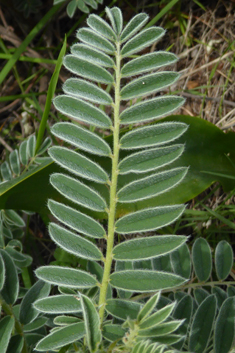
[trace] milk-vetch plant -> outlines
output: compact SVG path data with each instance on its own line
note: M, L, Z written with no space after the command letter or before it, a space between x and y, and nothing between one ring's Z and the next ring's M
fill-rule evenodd
M111 25L92 13L87 19L89 28L78 29L77 36L80 42L72 46L71 53L64 58L64 66L77 77L68 79L63 86L64 94L55 98L54 104L58 111L72 119L73 123L65 122L57 123L52 128L52 133L76 149L58 146L51 147L48 154L64 169L64 173L54 173L50 179L51 184L68 199L70 207L50 199L47 206L60 224L52 222L49 226L50 235L57 245L72 254L87 260L87 269L52 266L41 267L36 270L38 278L58 287L60 294L36 301L35 307L42 312L58 315L53 322L63 327L53 329L48 336L40 341L36 347L38 351L55 350L61 348L61 352L70 351L109 352L114 351L133 352L163 352L165 345L172 345L183 337L174 333L183 321L169 319L175 304L163 305L158 312L155 308L160 299L160 291L182 285L187 279L177 274L146 268L144 262L170 253L183 245L187 240L186 236L164 235L138 236L118 244L114 236L155 230L172 223L184 212L184 205L174 205L140 209L135 212L118 217L116 207L118 203L132 203L151 198L163 192L168 192L183 179L187 172L187 167L175 168L161 173L158 169L171 163L183 154L184 146L177 143L165 146L183 134L188 127L183 123L169 122L144 126L145 122L153 121L174 111L183 104L184 98L172 95L162 95L158 93L176 81L179 75L171 71L158 70L177 61L176 55L168 52L160 51L132 57L162 38L165 32L161 27L143 28L149 17L143 13L138 14L123 28L122 12L117 8L105 9ZM129 300L133 293L156 292L145 304ZM95 218L96 212L107 213L107 225L101 225ZM113 143L111 147L102 137L104 131L112 133ZM131 124L137 124L135 128L120 136L120 126L127 127ZM111 171L102 169L102 159L111 159ZM97 245L101 240L106 243L104 253ZM100 156L100 164L92 160L92 154ZM135 176L135 181L127 182L130 175ZM106 321L107 312L113 315Z

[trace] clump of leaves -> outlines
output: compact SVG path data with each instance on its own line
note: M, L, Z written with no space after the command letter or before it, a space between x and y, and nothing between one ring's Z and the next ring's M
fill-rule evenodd
M71 18L73 17L77 9L85 13L89 13L90 11L89 7L90 7L95 10L98 8L98 4L102 4L103 2L103 0L70 0L66 8L68 16ZM65 0L54 0L53 4L56 5L60 3L67 1Z

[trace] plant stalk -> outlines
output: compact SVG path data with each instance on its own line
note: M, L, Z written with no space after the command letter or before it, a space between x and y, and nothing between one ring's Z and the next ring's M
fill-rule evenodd
M4 312L12 317L14 317L15 323L15 329L18 334L22 336L24 340L24 344L22 349L22 353L28 353L28 348L24 335L23 329L21 324L15 316L11 306L12 305L8 305L2 297L0 295L0 303Z
M117 47L116 54L116 74L115 91L114 114L113 142L112 170L111 180L110 187L110 200L108 218L108 227L107 246L105 262L104 267L104 272L101 286L100 290L99 305L99 312L100 322L102 326L102 324L104 317L106 298L111 268L113 257L113 249L115 229L115 218L117 198L116 196L118 175L119 149L119 130L120 122L119 118L120 104L120 80L121 82L120 65L121 60L120 53L120 44L121 43L117 42L116 47Z

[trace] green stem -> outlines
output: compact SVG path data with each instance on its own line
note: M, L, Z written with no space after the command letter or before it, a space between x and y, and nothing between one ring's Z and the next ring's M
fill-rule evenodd
M104 272L100 291L99 304L99 311L100 321L102 325L105 309L106 297L110 274L113 257L113 249L115 229L115 216L117 199L116 195L118 175L119 148L119 127L120 123L119 119L120 101L120 80L121 82L120 65L121 60L120 53L120 45L121 44L117 43L116 60L116 76L115 91L114 114L113 143L112 170L112 174L110 186L110 204L108 218L108 227L107 248L104 268Z
M24 344L22 349L22 353L28 353L28 349L26 341L24 335L23 329L21 324L17 319L14 314L12 307L6 303L2 297L0 295L0 304L2 307L2 309L6 314L12 316L10 317L14 317L15 323L15 328L16 332L24 338Z
M162 293L165 293L176 292L180 290L183 291L187 289L198 288L203 287L207 287L224 286L234 286L235 282L235 281L212 281L210 282L206 282L190 283L177 287L169 289L162 290ZM132 301L139 301L142 299L148 298L149 297L153 295L153 292L149 292L151 293L147 293L141 294L131 298Z

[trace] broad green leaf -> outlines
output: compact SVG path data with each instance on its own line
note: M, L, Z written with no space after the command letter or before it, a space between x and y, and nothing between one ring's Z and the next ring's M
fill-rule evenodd
M98 108L89 103L84 101L81 99L70 96L64 95L59 95L54 100L54 104L57 110L66 115L78 121L83 121L90 124L103 128L108 128L112 125L111 121L107 115L102 111Z
M61 166L66 169L75 174L89 180L92 180L98 183L106 183L108 180L108 176L106 172L96 163L92 162L91 160L84 156L76 152L64 147L54 146L49 149L49 153L52 158Z
M152 208L147 209L130 214L127 215L119 219L115 224L117 233L125 234L145 231L157 229L167 225L171 223L177 219L183 212L186 206L183 205L177 205L173 206L168 206Z
M162 172L151 175L137 181L132 182L123 187L117 194L118 202L133 202L144 199L153 197L164 192L167 192L174 187L183 180L189 169L184 167L182 168L177 168Z
M114 30L117 34L120 34L122 30L123 24L122 12L121 11L118 7L114 7L110 9L107 6L105 10L107 15L108 16Z
M68 344L76 341L83 337L85 334L84 323L80 322L82 323L77 323L61 328L56 331L51 333L41 340L38 343L35 348L37 351L41 351L54 350L58 348L62 347Z
M130 291L143 292L148 292L177 287L183 284L186 280L179 276L172 274L164 272L160 272L148 270L130 270L126 271L121 271L111 274L110 279L110 284L116 288L118 288Z
M84 59L80 59L80 58L74 55L67 55L64 60L64 65L67 69L73 73L96 82L98 82L106 84L112 84L114 80L111 74L105 69L93 63L88 60Z
M37 277L48 283L56 285L63 286L70 288L89 288L97 285L97 280L92 276L84 271L76 269L69 268L57 266L48 266L44 267L39 267L36 271Z
M140 30L145 24L148 20L148 15L144 13L140 13L136 15L127 23L127 24L123 30L120 38L122 43L123 42L127 40Z
M148 207L155 207L161 205L167 205L187 202L198 195L216 181L221 183L225 192L229 192L235 188L235 180L226 178L222 175L233 175L234 171L233 164L235 164L235 133L230 131L226 134L214 125L200 118L188 116L179 116L175 115L162 119L159 123L174 121L187 124L189 127L183 136L176 142L184 144L187 140L186 149L179 159L174 161L170 167L173 168L185 166L190 168L186 176L182 182L175 187L174 193L165 193L148 200L144 200L129 204L117 204L117 217L135 211ZM47 203L47 198L53 198L65 203L65 199L48 183L49 177L53 172L62 172L62 168L51 161L46 161L39 166L10 181L0 184L0 209L22 209L40 213L44 217L48 214ZM119 181L119 189L129 182L136 180L143 176L136 174L132 174L120 176ZM107 171L111 171L111 164L109 158L104 160L102 165ZM108 214L102 213L94 216L104 220ZM101 190L101 194L107 190L105 186L100 185L97 191ZM212 174L202 173L202 171L208 171L217 173L216 175ZM99 157L93 156L93 161L100 161ZM200 136L200 144L198 144L198 136ZM38 188L38 185L43 185L43 188ZM220 163L218 163L218 156L220 156ZM106 141L111 143L111 138ZM230 153L229 159L226 153ZM94 215L90 211L88 215Z
M176 250L170 254L172 267L175 273L185 278L190 278L191 272L191 259L189 250L187 245L185 244L183 244L183 245L177 248L177 250Z
M174 161L180 157L184 150L184 145L173 145L169 146L160 148L147 149L143 151L134 153L127 157L122 160L119 164L119 174L136 173L143 173L154 170L161 167L165 166Z
M9 158L10 164L12 170L15 175L19 175L20 173L20 162L18 152L17 150L13 150L10 154Z
M111 156L111 150L108 144L96 134L91 132L88 130L73 124L65 122L55 124L51 129L51 132L57 137L85 151L95 154L105 156Z
M149 46L158 40L165 34L165 30L160 27L152 27L142 31L134 37L132 38L127 42L126 42L121 51L121 55L124 57L127 57L142 50L143 49Z
M110 95L105 91L94 84L81 79L71 78L67 80L66 81L63 86L63 89L66 94L85 99L98 104L103 104L108 105L113 103L112 99Z
M216 299L214 295L210 295L201 303L195 314L190 332L189 337L189 350L198 353L203 353L207 347L211 334L214 322L216 311Z
M24 140L20 145L19 151L19 155L21 162L23 165L27 165L28 161L27 145L27 140Z
M105 309L107 310L107 312L113 316L122 320L126 320L129 318L133 320L136 319L137 316L142 307L142 305L141 304L137 302L120 299L108 299L107 302Z
M139 326L140 328L141 329L149 329L159 325L160 324L168 318L172 312L174 308L176 303L172 303L172 304L167 305L150 316L146 318L142 322L141 321Z
M74 44L71 48L71 53L79 58L90 62L99 66L110 67L114 67L115 64L113 60L108 55L89 46L82 44L78 43L80 44Z
M232 297L225 300L220 310L215 324L214 341L214 349L215 353L228 353L232 347L234 341L235 323L235 297Z
M13 336L12 336L9 343L7 350L7 353L22 353L22 349L24 344L24 340L22 336L18 334Z
M228 277L233 265L233 252L232 248L228 242L224 240L223 240L218 243L218 244L215 251L215 266L217 275L219 280L224 280Z
M107 324L103 326L102 333L103 337L107 340L111 342L118 341L116 340L121 340L125 335L126 332L120 325L116 324Z
M143 307L138 314L137 318L138 322L140 322L142 321L151 314L158 302L160 298L161 294L160 290L159 292L154 295L145 303Z
M172 320L172 321L160 324L155 327L148 329L140 329L138 333L139 336L142 337L156 337L169 334L177 329L182 323L182 321L180 320Z
M103 227L96 221L92 218L84 214L69 207L59 203L53 200L49 200L48 205L49 209L54 216L62 222L71 228L78 232L80 232L90 237L95 238L103 238L105 235L105 231Z
M102 254L98 247L91 242L74 233L73 233L58 225L54 223L50 223L49 228L49 232L51 237L53 241L63 249L70 253L82 258L99 261L102 259Z
M116 36L113 30L108 23L101 18L101 17L94 14L92 14L88 17L87 22L87 24L95 31L104 37L109 39L113 42L116 38Z
M0 351L1 353L5 353L7 350L8 345L10 340L12 331L14 327L14 318L9 316L5 316L0 322Z
M179 247L187 241L187 239L185 236L163 235L165 236L155 236L140 238L131 239L121 243L114 247L113 252L113 256L115 260L128 261L138 260L143 259L141 260L152 258L163 255L169 253Z
M158 69L158 68L169 65L175 63L178 59L176 55L175 54L162 51L157 51L159 52L155 52L148 54L143 55L130 61L125 64L121 70L122 77L128 77L142 73Z
M92 30L88 28L83 28L79 29L76 35L78 39L82 41L82 42L95 48L103 51L108 54L113 54L115 51L115 46L108 40L103 37Z
M83 295L81 295L81 304L83 313L85 329L86 331L86 336L87 344L89 348L90 352L95 353L101 341L102 337L100 327L100 322L98 313L94 305L91 300L87 296Z
M6 251L2 249L0 249L0 253L2 257L4 263L5 271L5 279L4 284L0 292L1 297L2 297L7 304L9 304L13 305L16 301L18 297L19 289L19 283L17 271L16 266L15 266L13 261Z
M46 323L48 320L48 318L44 317L40 317L36 319L32 322L26 325L24 325L24 332L29 332L37 330L42 327L44 327Z
M176 122L172 123L166 122L168 123L164 123L147 126L140 128L135 129L129 132L122 136L120 140L121 149L138 149L143 147L147 147L158 146L173 141L177 138L181 136L189 127L185 124Z
M75 203L87 208L97 211L104 211L107 206L105 200L97 193L90 188L79 181L64 174L54 173L50 178L51 184L63 195L68 199Z
M34 307L38 310L45 313L52 314L73 313L77 313L82 311L80 299L79 298L72 295L55 295L50 297L39 299L34 303Z
M56 317L55 317L54 321L53 319L54 324L58 325L67 326L65 325L70 325L74 323L79 322L82 320L74 316L61 315Z
M27 143L27 152L28 156L32 158L33 156L34 158L35 152L36 143L36 139L35 135L32 135L28 138Z
M19 318L20 322L25 325L30 323L34 320L36 319L39 314L39 312L34 308L33 303L37 300L48 296L49 295L51 286L49 284L39 280L31 287L25 295L20 305Z
M0 252L0 291L1 291L4 285L5 279L5 271L6 273L5 268L4 261Z
M127 100L139 97L147 96L165 88L177 81L179 77L179 73L168 71L170 72L160 72L148 75L142 76L132 81L123 87L120 93L122 100Z
M212 259L210 247L207 241L203 238L197 238L195 242L192 249L192 257L194 268L196 275L200 281L207 281L209 278L211 274L212 266Z
M173 315L174 318L180 320L185 320L181 326L179 328L177 332L183 336L182 340L177 343L174 347L180 350L183 346L186 339L186 335L190 324L193 311L193 300L191 296L191 295L186 294L180 301L176 303Z
M184 104L185 100L183 97L173 96L162 96L141 102L136 104L131 107L126 109L121 113L120 118L122 124L127 124L138 123L148 121L159 118L171 113L177 109Z

